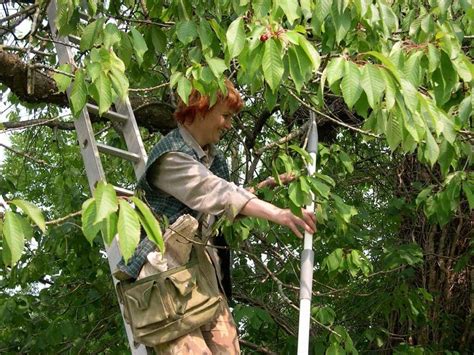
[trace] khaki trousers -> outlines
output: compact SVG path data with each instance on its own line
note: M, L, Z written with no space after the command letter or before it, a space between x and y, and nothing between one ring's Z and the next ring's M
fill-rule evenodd
M222 302L221 308L215 320L181 337L167 343L161 344L153 348L155 353L161 355L236 355L240 354L240 350L236 326L233 319L229 308L226 302Z

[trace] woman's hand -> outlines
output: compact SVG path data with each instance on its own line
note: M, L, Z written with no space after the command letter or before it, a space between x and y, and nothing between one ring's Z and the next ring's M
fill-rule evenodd
M275 223L286 226L292 230L292 232L298 237L302 239L303 235L299 229L299 227L311 234L316 231L316 218L314 214L306 210L302 209L302 218L295 215L288 209L282 209L260 199L254 198L247 203L240 212L240 214L248 216L263 218Z
M300 227L304 230L311 234L316 233L316 218L314 214L302 208L302 218L293 214L290 209L278 209L280 210L272 221L278 224L286 226L291 229L296 236L303 239L303 235L298 227Z

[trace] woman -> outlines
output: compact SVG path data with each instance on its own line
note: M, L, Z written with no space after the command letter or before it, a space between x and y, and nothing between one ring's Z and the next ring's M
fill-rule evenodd
M301 218L291 213L290 209L282 209L259 199L250 192L229 182L229 174L225 159L214 144L218 143L224 133L231 128L233 115L240 111L243 105L240 95L230 81L226 80L227 94L218 93L217 103L209 108L209 98L200 94L197 90L193 89L187 105L181 101L175 113L179 127L166 136L153 148L148 161L146 171L139 184L145 199L158 215L165 215L171 223L184 214L201 217L202 235L209 234L216 215L225 214L231 221L238 215L259 217L290 228L297 237L303 237L299 227L313 234L316 229L314 215L304 210ZM240 353L237 331L227 303L223 302L221 309L214 321L184 336L156 347L155 351L160 354L236 354ZM135 279L148 254L156 247L146 238L140 244L128 265L120 264L118 269ZM209 258L213 261L215 277L221 282L226 276L220 268L220 258L215 248L208 248Z

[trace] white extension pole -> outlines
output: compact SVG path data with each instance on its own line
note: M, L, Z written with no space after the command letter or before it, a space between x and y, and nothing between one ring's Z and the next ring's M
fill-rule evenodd
M304 239L304 247L301 256L300 292L300 310L299 319L298 342L298 355L307 355L309 347L310 313L311 314L312 283L313 275L314 253L312 249L312 234L305 232ZM308 134L308 139L307 150L313 160L308 164L307 168L309 177L316 172L316 160L318 144L318 137L317 126L314 112L310 111L310 124ZM314 213L315 206L314 201L314 194L311 192L311 203L306 206L306 210Z

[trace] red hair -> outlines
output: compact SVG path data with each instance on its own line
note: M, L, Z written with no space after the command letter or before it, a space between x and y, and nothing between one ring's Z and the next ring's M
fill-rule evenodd
M183 124L185 122L192 123L199 114L203 116L212 109L209 105L210 100L209 96L203 95L197 90L193 88L188 100L188 104L187 105L179 98L178 106L174 114L175 118L178 122ZM223 102L227 105L229 109L236 113L240 111L243 106L243 101L239 93L235 88L231 81L226 78L225 83L227 90L227 94L225 97L219 89L218 91L216 104Z

